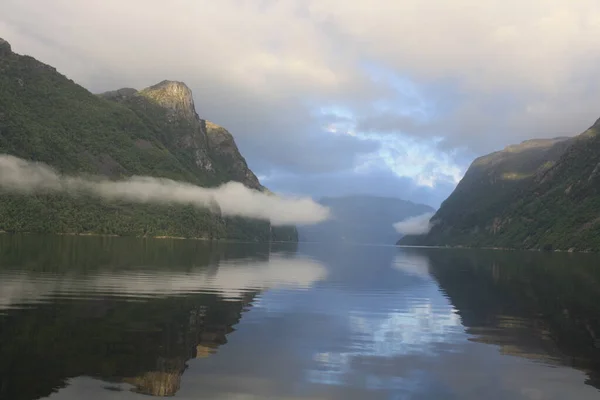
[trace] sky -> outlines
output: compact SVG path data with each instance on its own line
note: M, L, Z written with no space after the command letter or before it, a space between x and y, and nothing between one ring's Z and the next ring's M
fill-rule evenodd
M600 80L595 76L600 55L600 3L596 0L350 0L160 0L53 0L2 0L0 7L0 36L10 42L14 52L31 55L48 64L95 93L123 87L144 88L165 79L184 81L193 91L198 115L229 129L250 166L264 185L279 193L318 197L357 194L392 196L436 206L449 195L474 158L527 139L575 135L593 124L600 115Z

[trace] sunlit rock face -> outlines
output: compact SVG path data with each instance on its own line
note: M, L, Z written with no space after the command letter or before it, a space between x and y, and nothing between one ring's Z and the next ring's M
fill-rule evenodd
M170 137L176 147L190 152L197 167L204 171L211 173L227 173L227 179L241 182L246 186L260 191L267 190L260 183L257 177L249 168L245 159L240 152L233 136L230 132L221 126L201 118L196 111L193 94L191 90L184 82L165 80L139 91L129 88L124 88L100 94L107 99L147 107L144 102L160 106L163 110L167 110L167 117L169 124L178 126L176 137Z
M144 90L140 93L153 100L163 107L169 109L172 113L190 120L199 120L195 107L191 89L183 82L165 80Z
M204 120L201 120L196 111L192 91L184 82L165 80L138 92L140 96L160 106L167 111L167 118L170 123L180 127L177 131L177 136L169 139L173 140L177 147L191 152L196 166L205 171L214 172L214 162L211 157L208 150L207 135Z

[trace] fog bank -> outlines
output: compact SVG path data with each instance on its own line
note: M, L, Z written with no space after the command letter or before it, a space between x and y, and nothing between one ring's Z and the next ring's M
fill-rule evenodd
M209 209L214 212L219 212L224 216L236 216L268 220L274 225L297 225L318 223L329 218L329 210L307 197L282 197L250 189L238 182L229 182L215 188L207 188L168 179L143 176L136 176L115 182L99 176L86 177L61 175L52 168L43 163L32 162L8 155L0 155L0 189L15 193L31 194L42 193L62 193L74 196L86 194L107 200L121 200L139 203L174 204L186 204Z
M429 220L433 217L434 213L426 213L418 216L412 217L396 223L393 225L397 232L403 235L423 235L427 234L430 230L432 226Z

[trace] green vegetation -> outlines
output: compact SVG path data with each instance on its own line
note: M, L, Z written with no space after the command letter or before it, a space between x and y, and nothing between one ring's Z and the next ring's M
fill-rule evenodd
M432 220L435 225L429 234L421 237L407 237L400 240L398 244L441 245L476 247L495 247L551 250L600 251L600 138L598 134L600 123L596 122L589 130L572 139L536 140L537 146L526 146L520 151L513 151L517 146L510 146L511 151L506 150L483 157L475 161L450 197L444 202Z
M136 175L162 177L212 187L231 180L239 181L254 189L264 190L240 154L228 131L226 157L207 131L206 122L196 116L190 91L183 83L166 81L140 92L128 88L96 96L53 69L33 58L9 52L5 44L0 56L0 152L49 164L64 174L99 174L115 179ZM191 207L130 204L123 202L107 202L87 197L72 198L60 195L43 195L27 196L2 193L0 197L0 230L55 233L93 233L138 236L170 236L204 238L221 238L256 241L277 240L298 240L294 227L271 228L269 222L224 217Z

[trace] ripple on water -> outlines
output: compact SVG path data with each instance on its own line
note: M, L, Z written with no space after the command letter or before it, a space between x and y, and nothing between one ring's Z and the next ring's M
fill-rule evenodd
M0 394L34 392L21 396L29 400L45 397L54 390L53 399L72 400L81 398L81 393L112 398L131 395L130 390L146 394L174 395L184 399L206 398L369 399L404 398L517 400L578 398L597 399L598 354L590 339L598 332L595 305L600 303L592 269L549 267L545 260L519 269L519 260L498 261L499 251L481 259L469 252L416 253L364 246L330 251L326 248L316 257L269 254L262 251L249 258L223 257L210 248L204 264L199 267L194 254L171 251L167 260L150 262L147 249L121 267L100 266L78 269L78 262L50 273L0 268L1 376ZM1 370L6 364L23 366L18 372ZM111 259L119 264L128 251ZM35 372L30 380L24 379L29 369ZM152 257L164 257L162 250Z

